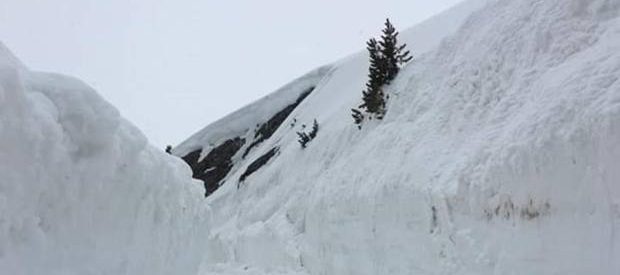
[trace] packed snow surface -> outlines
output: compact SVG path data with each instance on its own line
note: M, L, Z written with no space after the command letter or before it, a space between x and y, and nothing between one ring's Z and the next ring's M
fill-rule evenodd
M52 275L196 274L204 254L205 206L200 188L192 182L190 171L181 161L147 145L147 141L139 131L120 117L118 112L91 89L80 81L65 76L30 72L0 43L0 274L15 275Z
M90 88L72 77L31 72L0 44L0 274L340 274L620 274L620 57L620 0L470 0L401 34L416 57L387 89L391 95L385 120L366 122L360 131L353 124L349 109L359 105L368 65L366 54L362 52L301 77L275 93L205 128L173 151L180 156L201 147L206 151L226 139L250 135L256 126L296 99L306 88L316 87L271 136L243 158L238 154L221 188L204 201L200 184L191 181L189 168L178 159L149 146L143 136ZM321 124L317 137L302 151L295 134L315 119ZM275 147L280 148L272 159L240 183L239 178L249 165Z
M620 66L620 0L484 0L467 2L401 34L416 57L387 89L391 95L385 120L365 122L361 131L354 126L349 109L359 105L369 63L364 52L335 63L313 92L289 117L275 134L245 159L237 158L233 169L219 190L207 199L209 210L208 244L202 271L206 274L575 274L620 274ZM318 136L303 151L295 139L301 123L309 124L316 118L320 125ZM238 178L248 165L273 147L281 148L271 161L239 184ZM252 110L245 108L222 121L249 130L255 125L244 125L235 117L250 117ZM183 148L206 145L196 136L183 143ZM219 132L220 138L230 138L226 132Z

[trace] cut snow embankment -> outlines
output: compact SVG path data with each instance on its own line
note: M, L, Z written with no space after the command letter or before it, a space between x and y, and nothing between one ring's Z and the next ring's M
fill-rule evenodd
M349 109L358 105L366 77L367 59L361 54L336 63L331 73L283 124L290 125L293 117L307 124L316 118L321 127L316 139L301 151L295 133L300 127L278 130L264 148L279 147L277 156L239 184L238 180L244 169L235 170L207 201L211 206L209 242L203 273L210 274L620 274L620 92L620 6L617 1L593 0L508 1L498 0L472 13L479 1L470 1L422 25L426 32L405 31L402 36L413 49L417 59L407 66L389 89L391 96L385 120L367 122L359 132L353 124ZM446 38L440 43L423 43L430 48L417 50L416 43L425 40L424 32L432 39ZM243 169L259 156L236 162ZM458 26L445 23L465 17Z
M120 117L118 111L103 100L90 88L78 80L58 75L30 72L0 43L0 274L25 275L54 274L150 274L195 274L204 254L205 206L201 198L202 191L191 179L189 171L182 162L148 145L146 140L138 130Z

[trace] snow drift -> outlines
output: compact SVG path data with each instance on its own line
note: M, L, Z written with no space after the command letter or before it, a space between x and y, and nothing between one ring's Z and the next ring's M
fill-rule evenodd
M207 253L203 271L208 274L608 274L620 274L620 169L620 2L614 0L484 1L467 1L453 9L403 33L402 37L412 47L415 58L388 89L391 95L385 120L367 122L360 131L353 125L349 109L358 105L366 77L367 61L365 52L335 63L316 85L314 91L291 113L274 134L243 159L238 151L220 188L207 199L210 209ZM255 121L245 124L238 117L252 117L255 104L217 122L243 131L217 131L219 140L251 134ZM300 149L295 132L316 119L321 126L318 136L305 150ZM274 148L279 150L264 166L240 182L239 178L250 164ZM190 148L211 148L197 134L174 151L181 157ZM275 113L268 100L256 103Z
M141 133L121 118L116 110L82 82L65 76L31 72L18 61L4 46L0 45L0 273L16 275L61 274L196 274L204 253L205 208L201 198L201 190L192 182L189 170L182 162L149 146Z

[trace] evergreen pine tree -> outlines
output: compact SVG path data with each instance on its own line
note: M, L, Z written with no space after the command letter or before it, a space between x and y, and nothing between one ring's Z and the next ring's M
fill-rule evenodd
M383 87L389 84L395 78L399 71L401 66L413 59L409 56L410 52L405 49L407 44L398 45L398 33L395 28L387 18L380 42L373 38L367 42L367 49L369 53L370 64L368 77L370 77L362 94L363 103L358 108L363 109L372 116L367 117L370 119L374 116L378 119L382 119L386 111L386 102L389 96L384 93ZM358 109L352 109L352 117L360 130L364 116Z
M368 76L369 80L366 85L366 89L363 93L363 103L358 107L365 108L368 113L378 114L382 112L383 100L382 86L385 82L385 79L383 71L385 70L385 61L381 53L381 49L376 39L372 38L367 43L367 49L369 53L370 64Z
M298 137L299 137L298 141L303 149L307 148L307 143L308 143L316 137L319 130L319 125L316 119L315 119L313 123L313 126L311 130L308 134L304 132L297 132Z
M410 61L413 58L409 56L410 52L405 49L407 45L406 44L398 45L398 33L395 28L387 18L384 27L382 37L382 41L379 43L381 47L381 54L384 59L385 66L385 70L383 71L385 80L384 84L389 84L395 78L399 71L401 66Z
M353 108L352 110L351 108L352 114L352 118L353 116L354 122L357 126L358 124L358 129L361 129L361 123L362 123L364 119L364 114L363 116L362 112L357 109Z
M316 136L318 132L319 128L319 126L317 121L316 118L313 122L313 126L311 132L309 134L310 139L313 140Z
M298 141L303 149L305 149L307 145L307 144L310 140L310 137L304 132L297 132L298 137L299 137Z
M389 84L395 77L399 70L397 56L397 39L398 33L388 18L385 23L385 27L382 32L381 40L382 39L379 43L381 47L381 54L384 61L384 70L382 71L384 79L384 84Z

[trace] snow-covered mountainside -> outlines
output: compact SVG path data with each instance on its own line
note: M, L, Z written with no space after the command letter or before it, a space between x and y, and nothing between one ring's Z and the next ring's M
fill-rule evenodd
M387 89L390 95L385 119L366 122L360 131L353 124L350 109L359 105L369 63L364 52L310 72L272 94L203 129L172 151L186 163L149 146L142 134L84 83L69 77L30 71L0 44L0 274L32 275L45 274L356 274L620 274L620 38L620 0L469 0L401 34L406 41L416 57ZM302 150L296 132L306 131L315 119L320 125L317 137Z
M30 72L0 43L0 274L14 275L69 274L113 275L126 274L197 274L205 250L206 206L203 201L201 188L192 181L189 169L179 160L149 146L143 135L134 127L120 117L117 110L104 101L90 88L78 80L58 75Z
M203 181L207 195L220 188L218 183L226 177L233 167L233 163L238 163L256 149L273 135L296 108L300 104L312 93L320 82L330 72L330 67L326 66L317 69L298 79L260 100L208 126L192 136L189 140L174 148L174 154L182 157L192 167L194 177Z
M303 77L270 96L223 118L175 148L173 153L193 163L194 174L209 178L212 194L205 200L209 206L206 254L202 272L212 274L620 274L620 80L620 0L470 0L402 34L416 57L387 89L391 95L385 120L367 122L360 131L353 124L349 109L358 106L366 78L368 62L365 53L357 54ZM315 119L321 124L317 137L302 151L295 135ZM287 106L294 106L284 118L271 120ZM312 92L299 101L305 91Z

